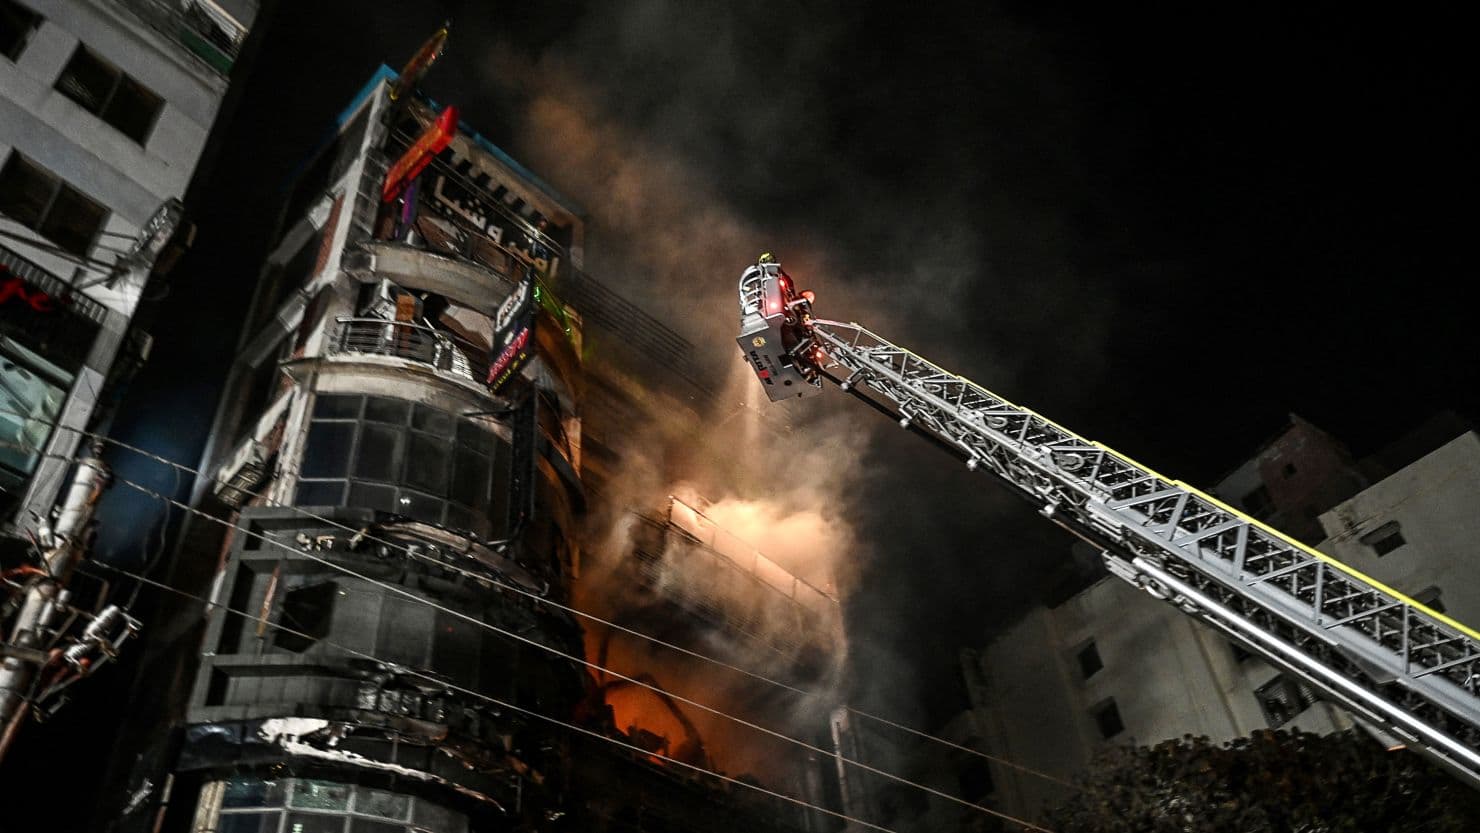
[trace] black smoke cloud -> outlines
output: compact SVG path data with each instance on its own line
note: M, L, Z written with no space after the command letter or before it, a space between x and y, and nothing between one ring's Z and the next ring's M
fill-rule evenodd
M848 17L803 4L777 8L651 0L584 10L563 33L536 47L495 35L492 48L459 27L451 61L498 94L511 118L504 137L523 161L589 210L586 268L689 337L719 392L716 422L748 399L734 346L737 273L762 250L775 251L792 274L818 292L820 315L859 322L990 385L1011 387L1018 375L1056 368L1094 369L1114 300L1094 297L1077 281L1071 257L1076 194L1081 193L1073 92L1059 77L1047 36L1008 17L964 31L940 16ZM1025 530L1012 500L909 437L890 435L888 422L836 394L777 407L785 430L747 467L713 456L688 473L708 495L775 501L778 507L845 517L857 544L835 564L846 591L860 699L918 719L922 698L941 702L957 646L981 640L987 625L1019 611L1067 547ZM952 56L980 56L971 76L940 71ZM730 442L723 453L745 455L747 446ZM1073 322L1071 336L1042 337ZM1040 342L1031 352L1020 349L1024 337Z
M389 6L372 24L377 57L405 54L445 15L455 19L451 50L426 83L433 96L465 104L470 120L589 209L588 267L684 332L720 379L732 363L733 284L743 263L769 249L818 293L821 315L859 321L1014 400L1179 477L1204 484L1234 465L1296 410L1361 448L1381 443L1438 406L1476 412L1476 365L1433 360L1470 342L1456 314L1474 301L1462 241L1469 236L1446 183L1473 166L1457 117L1474 97L1457 47L1438 33L1460 27L1284 12L1274 18L1248 10L1052 9L1041 4L761 5L649 0L623 4L553 3L508 7L461 1L432 9ZM927 700L949 686L953 652L1034 599L1068 544L1009 498L839 396L785 409L797 437L846 434L857 478L838 496L858 539L866 542L849 605L855 638L882 651L878 663L859 662L877 691L916 692L895 682L923 668ZM1423 320L1423 338L1378 338L1402 320ZM1378 419L1373 398L1403 403L1413 419ZM1357 291L1398 282L1402 292Z

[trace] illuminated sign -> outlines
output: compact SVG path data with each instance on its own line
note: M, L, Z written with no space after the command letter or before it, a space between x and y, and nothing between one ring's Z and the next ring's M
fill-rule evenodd
M72 294L64 283L7 249L0 247L0 342L8 342L42 357L54 367L71 374L81 367L93 345L101 322L106 316L106 310L82 294Z
M456 131L458 120L458 110L450 104L390 168L386 176L382 191L382 202L390 202L399 197L409 183L413 180L429 165L431 161L449 145Z
M14 301L29 307L32 311L47 313L57 309L58 301L52 296L26 282L20 277L11 273L7 266L0 264L0 305L7 305Z
M533 330L535 323L535 294L534 273L532 269L526 269L525 277L500 307L495 318L494 349L486 382L491 392L498 392L531 358L533 351Z
M432 35L403 67L389 93L390 100L395 101L418 84L420 80L443 53L450 28L444 26Z

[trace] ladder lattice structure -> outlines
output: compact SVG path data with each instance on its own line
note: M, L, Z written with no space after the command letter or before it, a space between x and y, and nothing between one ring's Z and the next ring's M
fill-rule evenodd
M1163 476L1098 443L1083 438L858 326L800 316L795 323L810 333L810 345L826 354L826 373L844 389L880 405L881 398L905 427L913 427L959 450L971 469L986 469L1025 494L1046 515L1099 544L1112 573L1181 608L1291 671L1358 716L1442 761L1473 784L1480 785L1480 634L1185 484Z

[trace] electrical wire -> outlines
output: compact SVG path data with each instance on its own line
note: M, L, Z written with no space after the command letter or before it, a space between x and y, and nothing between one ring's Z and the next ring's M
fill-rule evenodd
M365 533L365 539L388 547L411 557L457 573L473 580L484 581L534 601L694 659L709 663L744 676L803 697L819 700L830 699L821 693L801 688L715 657L707 655L561 603L514 584L504 582L490 576L453 565L404 545ZM851 707L845 707L850 713L912 735L1075 790L1081 787L1062 778L922 731L882 716ZM348 532L359 534L362 530L302 508L267 498L260 491L247 493L265 499L269 504ZM122 441L106 437L98 438L173 468L200 477L201 472Z
M650 691L824 757L831 757L842 763L962 806L1021 825L1024 829L1052 833L1044 828L900 776L769 728L631 676L622 673L522 635L496 626L396 586L375 579L306 550L297 548L264 534L192 507L127 478L114 475L113 480L178 508L365 582L370 585L406 598L413 602L463 620L474 626L497 634ZM46 453L45 456L75 461L80 458ZM142 582L158 584L138 574L129 573ZM102 562L95 562L122 573L122 568ZM436 562L439 567L448 567L441 562ZM4 441L1 445L17 445Z
M264 499L270 505L287 509L302 516L363 537L413 558L479 582L484 582L561 611L607 627L619 632L806 698L822 701L831 699L820 693L804 689L714 657L690 649L561 603L519 586L482 573L456 566L401 544L368 534L363 530L305 509L265 497L262 490L245 492ZM845 707L849 713L941 745L1074 790L1082 789L1066 779L930 734L882 716L850 707ZM104 435L67 427L88 437L112 444L161 464L197 477L203 476L200 471L123 441ZM222 520L206 514L218 523Z
M158 499L167 501L178 508L317 563L366 583L466 622L475 627L492 632L582 666L593 671L605 672L615 678L661 695L813 753L834 758L840 762L882 778L914 788L944 800L1022 825L1027 829L1052 833L1029 823L862 762L726 712L704 703L675 693L515 632L500 627L418 595L411 591L373 578L307 550L296 548L271 536L214 516L150 489L129 479L115 476L114 480Z
M94 564L108 570L162 590L199 602L209 608L215 608L259 623L268 628L308 639L356 657L399 669L406 674L485 702L613 745L646 757L654 758L736 786L740 786L801 807L817 811L850 823L885 833L900 832L807 801L766 787L634 745L582 726L511 703L418 670L388 661L373 654L303 632L282 624L264 621L258 616L105 562L89 562L78 569L96 576L90 569ZM1052 833L1030 823L1022 822L1026 829Z

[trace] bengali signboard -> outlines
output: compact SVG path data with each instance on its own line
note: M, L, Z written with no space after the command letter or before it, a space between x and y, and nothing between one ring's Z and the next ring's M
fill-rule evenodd
M433 211L452 220L456 225L470 233L482 235L549 278L556 274L560 263L556 248L560 244L546 220L537 216L527 221L515 218L519 212L508 203L523 205L522 201L500 185L490 194L474 182L462 177L439 172L429 183L423 185L426 201ZM501 192L503 205L496 205L496 199Z
M491 392L496 393L525 366L534 354L534 329L537 313L535 275L534 269L527 266L523 279L497 311L489 371L486 382Z

